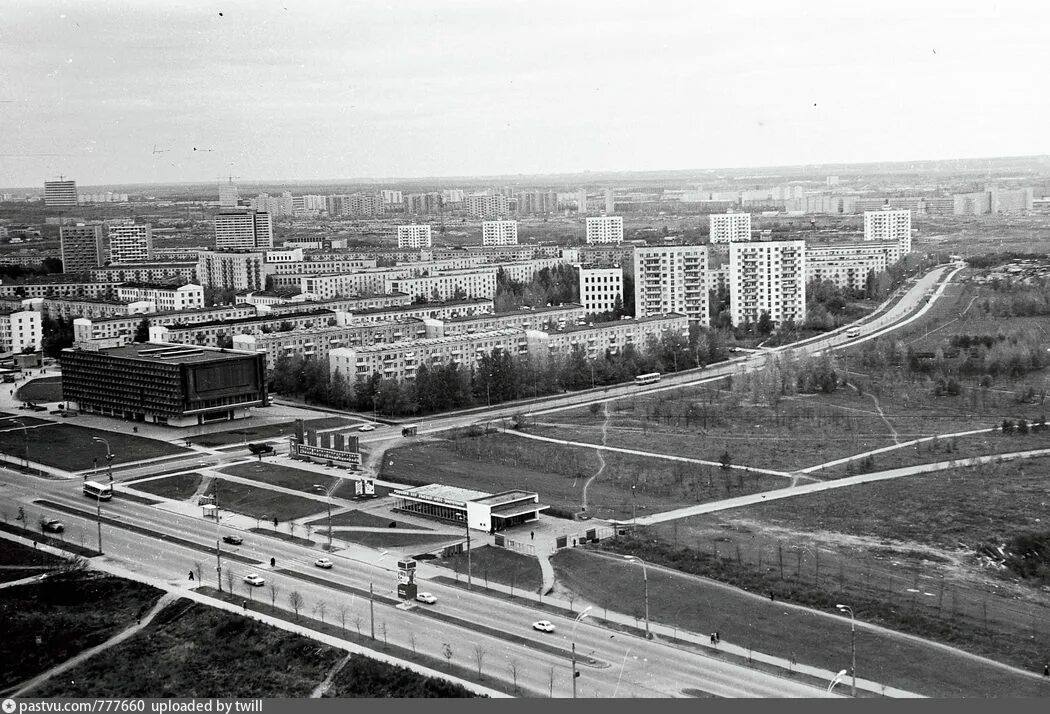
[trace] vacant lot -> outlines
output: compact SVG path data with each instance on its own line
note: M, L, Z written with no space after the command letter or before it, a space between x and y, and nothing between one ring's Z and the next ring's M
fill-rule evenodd
M492 546L471 549L470 557L471 573L474 580L484 582L487 588L490 581L537 593L542 583L542 572L536 558ZM467 557L464 552L454 556L434 560L432 564L450 569L459 577L465 580L467 571Z
M61 558L39 550L4 538L0 538L0 582L7 582L35 576L62 565L65 561Z
M738 590L648 567L650 616L653 621L699 633L718 631L724 641L835 671L850 666L850 625L847 617L832 618L788 607L764 597L753 597ZM915 692L941 697L1045 696L1046 683L1011 674L935 648L879 634L857 630L858 675ZM607 607L634 614L644 627L644 583L639 565L605 557L578 548L560 551L552 560L559 580L595 606L595 616Z
M106 439L115 456L114 465L165 456L188 453L188 449L165 442L122 433L77 426L66 423L55 423L28 429L6 427L0 434L0 450L7 454L24 455L28 438L30 460L67 471L79 471L93 468L95 458L101 466L105 465L106 446L92 440L95 436Z
M148 480L135 482L127 482L126 485L140 491L175 500L184 500L190 497L196 492L203 480L203 476L195 472L185 472L162 478L156 478Z
M269 520L275 517L282 522L325 511L326 507L323 502L239 483L224 480L219 489L219 505L222 510L227 510L257 518L265 518ZM211 495L214 491L214 480L205 493Z
M358 510L352 510L332 515L331 522L333 526L388 528L391 523L395 523L397 528L407 528L417 530L432 530L432 528L396 520L395 518L384 515L378 515ZM317 524L327 525L327 519L318 519Z
M145 630L104 654L86 661L61 677L51 680L32 693L39 697L270 697L295 698L308 696L343 654L340 650L301 636L261 624L253 619L181 600L167 607Z
M341 540L374 548L408 548L408 547L429 549L442 544L458 542L462 538L452 535L437 535L400 533L392 529L388 531L372 532L358 531L354 532L340 531L335 532L334 537ZM316 533L327 535L327 530L321 529Z
M0 622L4 623L4 635L0 640L0 689L14 685L34 676L80 652L104 641L137 620L145 612L149 610L161 595L161 591L150 586L117 578L89 573L79 573L69 576L57 576L38 583L0 590Z
M314 471L302 470L262 461L255 461L224 467L221 472L247 479L303 492L318 493L314 486L319 485L327 490L337 483L341 484L333 495L338 496L345 493L352 495L354 486L348 482L343 485L342 480Z

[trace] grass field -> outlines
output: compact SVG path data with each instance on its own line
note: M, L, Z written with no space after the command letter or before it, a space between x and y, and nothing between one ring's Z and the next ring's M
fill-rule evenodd
M165 442L122 433L77 426L66 423L56 423L24 430L19 427L9 425L0 432L0 451L10 455L24 455L28 438L30 460L67 471L79 471L93 468L93 459L98 459L100 465L105 466L105 445L91 441L95 436L106 439L115 456L114 466L131 462L165 456L189 453L188 449Z
M38 575L64 563L63 559L32 547L20 544L4 538L0 538L0 582L8 582Z
M251 697L306 698L344 653L308 638L264 625L250 618L180 600L166 607L145 631L74 668L63 676L52 679L32 693L39 697Z
M316 472L292 468L264 461L252 461L233 465L222 468L221 472L247 479L302 492L317 493L313 486L320 485L327 489L344 480ZM333 495L337 497L345 492L352 495L353 487L351 483L343 483Z
M435 547L441 544L455 542L460 539L454 535L436 535L399 533L393 529L387 532L354 532L338 531L334 534L334 538L374 548L426 548ZM327 535L326 529L317 530L317 534Z
M537 592L542 584L542 572L536 558L493 546L484 546L480 548L472 548L470 561L472 577L488 586L488 580L532 592ZM467 558L465 552L456 555L435 560L432 564L450 569L465 581L467 569Z
M175 500L184 500L192 496L203 481L203 476L196 472L184 472L167 477L135 482L126 482L126 485L140 491Z
M61 376L49 376L31 380L16 389L16 397L20 400L39 404L63 401Z
M227 510L257 518L277 518L282 522L324 512L327 506L322 502L235 482L223 481L219 491L219 505L222 510ZM214 480L205 493L213 494Z
M97 574L83 573L68 577L56 577L39 583L0 590L0 622L4 623L4 635L0 640L0 689L14 685L51 667L86 649L104 641L135 621L154 604L163 592L151 586Z
M261 440L271 439L277 437L293 435L295 427L294 422L282 422L280 423L243 426L227 431L215 432L189 438L191 443L212 447L243 443L250 443ZM307 429L333 429L343 426L359 423L359 420L343 417L326 417L317 419L307 420L303 423Z
M433 530L427 527L396 520L392 517L378 515L358 510L352 510L332 515L331 522L333 526L362 527L370 527L387 528L392 523L396 523L396 528L408 528L416 530ZM324 518L323 523L327 527L327 518ZM317 524L322 523L320 519Z
M701 633L718 631L723 640L760 651L836 671L850 666L850 624L847 617L832 619L785 606L729 588L692 579L651 566L647 569L651 620ZM926 646L860 629L857 633L858 675L911 691L941 697L1045 696L1048 684L1016 675ZM595 606L596 617L607 606L644 619L644 583L639 565L599 556L579 548L560 551L552 560L558 579Z

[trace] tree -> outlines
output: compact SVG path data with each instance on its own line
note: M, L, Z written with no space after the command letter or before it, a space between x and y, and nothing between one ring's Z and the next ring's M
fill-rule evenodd
M292 607L297 620L298 619L300 610L304 605L304 599L301 593L297 591L293 591L289 594L288 599L289 605Z
M341 628L345 636L345 631L346 617L348 610L348 606L344 602L340 602L337 608L340 620Z
M148 318L143 318L136 327L133 337L133 341L136 343L143 343L149 341L149 334L150 322Z
M224 573L224 575L228 591L233 595L234 585L233 587L234 579L234 574L232 570L228 566Z
M445 658L447 662L447 668L450 672L451 666L451 660L453 656L453 651L449 643L445 642L447 643L443 643L442 649L442 653Z
M726 448L720 457L720 468L724 470L730 470L732 463L732 459L727 449Z
M271 594L271 607L275 609L275 603L276 597L279 592L279 587L271 580L268 584L269 590Z
M513 690L516 694L518 691L517 679L518 673L518 663L516 659L511 659L508 664L510 670L512 675L513 683Z
M327 605L323 600L314 606L314 611L320 618L323 624L325 621L325 614L327 609Z
M478 644L474 644L473 648L473 652L477 663L479 679L483 679L482 668L483 660L487 652L485 648Z
M759 317L756 327L758 334L765 336L769 335L773 329L773 323L768 311L762 311Z

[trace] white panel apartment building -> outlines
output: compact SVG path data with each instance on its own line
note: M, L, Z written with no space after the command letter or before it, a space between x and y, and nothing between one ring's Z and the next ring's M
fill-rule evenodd
M789 319L799 324L805 320L805 262L806 248L804 240L734 242L729 244L730 256L730 291L731 317L734 325L756 324L763 312L767 312L775 325Z
M618 296L623 303L623 268L593 267L577 265L580 301L587 313L594 313L611 312L614 308Z
M685 315L672 314L663 316L568 327L558 332L527 331L530 356L542 362L552 357L570 355L574 349L580 349L586 358L594 358L607 353L616 354L632 344L640 351L645 350L651 338L657 340L667 332L688 338L689 320Z
M866 286L868 271L873 271L877 274L884 271L900 258L900 245L895 242L866 243L807 246L805 260L806 282L831 280L837 287L863 290Z
M199 261L196 259L192 261L184 261L137 263L117 264L93 268L90 272L92 280L98 282L135 282L152 283L176 279L187 283L197 281L197 269Z
M709 216L709 239L712 244L726 243L751 240L751 213L727 213L725 214L713 214Z
M397 227L398 249L411 249L428 248L432 246L431 226L427 224L414 224L410 225L401 225Z
M514 356L525 355L528 351L528 339L525 331L510 329L504 329L487 332L425 339L408 340L390 344L379 344L356 348L345 347L330 350L328 354L330 372L334 374L337 369L353 383L358 377L367 378L375 372L385 379L413 380L420 366L425 365L430 368L454 362L469 369L483 356L498 348Z
M41 313L34 310L13 310L0 312L0 352L7 353L22 353L27 347L38 351L41 347L42 333L42 326Z
M911 252L911 210L879 210L879 211L864 211L864 241L894 241L901 245L902 256Z
M587 217L586 222L586 244L618 244L623 242L623 218L619 216L600 216L598 217Z
M112 224L108 228L110 259L112 263L133 263L149 261L152 256L152 234L151 225L145 224L122 223L124 224Z
M273 247L273 234L271 214L266 212L245 211L220 213L215 218L215 250L246 250L269 249Z
M482 243L485 246L504 245L518 245L518 225L516 220L501 220L499 221L485 221L482 225Z
M262 290L265 286L265 254L261 252L236 252L202 251L198 254L197 275L199 284L204 287L239 290Z
M465 198L466 207L471 217L478 218L497 218L509 214L509 206L507 196L500 194L494 194L490 195L484 194L482 195L472 195Z
M710 324L709 303L709 288L707 279L708 259L707 246L654 246L636 248L634 252L635 308L636 317L640 318L675 313L682 314L706 327Z
M202 286L194 284L187 284L180 286L158 285L135 283L128 283L117 287L117 299L122 302L129 303L143 301L152 302L155 306L155 311L175 311L204 308L204 291Z
M436 275L391 279L386 280L385 292L403 292L413 296L421 295L428 300L437 301L452 300L458 290L466 298L494 298L496 289L496 267L486 270L452 271Z

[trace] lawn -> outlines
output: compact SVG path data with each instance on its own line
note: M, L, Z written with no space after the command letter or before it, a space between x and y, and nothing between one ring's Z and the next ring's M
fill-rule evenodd
M282 422L277 423L246 426L242 425L238 428L227 431L215 432L189 438L191 442L199 445L212 447L243 443L250 443L267 440L283 436L292 436L295 432L295 422ZM307 430L327 430L359 423L359 420L342 417L327 417L317 419L307 420L303 423Z
M66 423L56 423L27 429L9 427L0 432L0 451L8 454L24 455L28 438L30 460L63 470L74 472L93 468L93 459L97 459L100 466L105 466L106 446L92 441L94 437L104 438L115 456L114 466L158 457L189 453L188 449L165 442L123 433L77 426Z
M719 632L724 641L834 671L850 666L850 626L848 618L840 617L838 623L813 613L785 608L782 604L748 595L734 589L691 579L658 568L648 567L648 583L651 620L698 633ZM947 697L1045 696L1046 684L1036 679L1028 679L928 646L863 630L857 630L858 676L932 696ZM607 607L636 616L644 623L644 583L639 565L608 558L578 548L561 551L552 559L558 580L594 605L596 617Z
M441 544L457 542L460 537L453 535L435 535L398 533L395 529L386 532L338 531L334 532L334 538L345 541L373 548L395 548L435 546ZM315 533L327 536L327 530L320 529Z
M150 493L154 495L175 500L184 500L189 498L196 492L203 480L203 476L196 472L185 472L162 478L155 478L147 480L134 482L126 482L125 485L139 491Z
M400 521L388 516L382 516L359 510L351 510L332 515L331 522L333 526L387 528L392 523L396 523L396 528L407 528L417 530L433 530L426 527ZM328 526L326 518L323 525Z
M484 582L487 588L490 581L537 593L542 583L542 573L537 558L523 555L503 548L488 545L471 549L470 556L471 573L474 579ZM467 570L467 557L465 553L460 553L453 556L434 560L432 564L450 569L465 579Z
M26 545L14 542L5 538L0 538L0 582L8 582L38 575L64 563L64 559L58 557Z
M0 689L17 684L58 664L81 651L100 643L132 624L153 606L162 593L159 589L135 582L84 571L70 576L52 578L39 583L0 589L0 622L4 623L4 635L0 640Z
M166 608L145 631L70 670L64 676L52 679L33 692L34 697L179 697L300 698L308 696L344 654L338 649L309 638L265 625L253 619L180 599Z
M63 401L61 376L51 376L34 379L17 388L15 396L21 401L36 403L50 403Z
M267 489L224 480L219 490L219 504L221 509L235 512L257 518L277 519L283 522L323 512L327 509L325 503ZM205 492L210 495L214 490L214 479Z
M412 445L388 451L382 466L382 479L411 484L436 483L476 489L492 493L518 488L538 492L541 503L552 505L549 515L571 514L580 510L584 482L603 466L595 450L547 443L538 443L510 435L490 435ZM630 518L634 513L643 514L668 510L683 505L781 487L787 483L784 479L739 471L727 474L715 467L695 466L646 457L605 452L603 472L591 484L588 491L588 512L598 518Z
M297 469L264 461L252 461L224 467L221 472L247 479L302 492L317 493L313 486L320 485L328 489L338 482L345 481L333 495L337 497L343 492L352 495L353 485L347 480L337 478L313 471Z
M354 697L387 698L466 698L476 696L461 685L433 677L424 677L406 668L385 663L358 655L351 655L349 662L335 677L325 697L344 698Z

